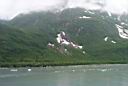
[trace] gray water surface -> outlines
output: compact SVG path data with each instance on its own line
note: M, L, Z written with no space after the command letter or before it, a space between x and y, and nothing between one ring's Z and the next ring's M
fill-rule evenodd
M0 68L0 86L128 86L128 65L88 65L84 66L68 66L52 67L48 67L44 68L40 67L36 68L30 68L33 70L29 71L28 72L28 68L22 68L14 69L14 67L12 71L12 68Z

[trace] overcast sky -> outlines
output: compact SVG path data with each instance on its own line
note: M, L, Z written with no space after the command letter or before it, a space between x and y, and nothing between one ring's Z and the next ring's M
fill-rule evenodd
M56 9L71 8L78 7L82 7L87 9L100 10L104 10L109 11L113 13L119 14L126 13L128 12L128 0L0 0L0 18L3 19L10 19L17 15L21 13L27 13L31 11L38 11Z

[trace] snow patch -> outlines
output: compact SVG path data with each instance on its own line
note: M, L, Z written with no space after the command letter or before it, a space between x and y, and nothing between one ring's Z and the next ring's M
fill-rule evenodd
M87 52L83 51L82 53L85 54Z
M128 39L128 30L123 28L123 27L117 24L115 24L118 30L119 34L120 37L126 39Z
M121 19L119 15L117 19L119 21L121 21Z
M65 52L67 52L67 49L65 49Z
M118 42L112 40L111 42L115 44Z
M72 42L71 41L71 44L74 48L78 49L76 48L82 49L84 47L82 46L77 45Z
M56 39L58 43L68 45L71 43L69 42L65 39L64 38L66 34L64 34L66 33L62 31L62 32L58 34Z
M128 26L128 24L127 24L123 22L121 22L121 25L125 25Z
M48 46L54 47L55 45L51 43L48 43Z
M124 25L126 23L122 22L121 21L121 25Z
M65 32L63 31L62 30L62 35L64 35L65 37Z
M82 46L78 46L78 48L82 49L84 47Z
M69 42L64 39L63 39L61 44L69 45L71 43Z
M88 11L90 14L96 14L94 12Z
M58 35L57 33L57 38L56 39L59 44L64 45L69 45L75 48L83 49L82 48L84 47L76 44L75 44L69 40L65 33L66 32L61 31ZM49 45L51 45L50 43Z
M104 40L105 42L108 41L108 37L105 37Z
M85 13L89 11L84 11Z
M78 18L83 19L88 19L92 17L83 16Z
M86 13L95 14L95 13L87 10L83 11Z
M62 39L60 35L61 34L56 35L58 36L56 39L58 43L61 43Z
M111 12L107 11L108 15L111 17L112 16Z

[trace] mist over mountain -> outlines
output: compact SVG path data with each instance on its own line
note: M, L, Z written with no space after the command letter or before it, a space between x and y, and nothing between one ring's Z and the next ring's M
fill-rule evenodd
M66 64L78 64L101 63L127 63L128 61L128 54L127 56L128 50L128 16L126 15L117 16L117 15L109 13L110 12L102 12L98 10L87 10L83 8L69 8L67 9L62 10L64 11L52 12L48 11L44 12L45 11L39 12L34 12L27 14L21 14L9 21L0 21L0 64L5 66L5 65L9 64L14 65L19 65L17 64L24 66L29 65L50 65L55 64L53 65Z
M78 7L83 8L90 10L96 10L109 12L115 14L121 15L124 14L128 14L128 1L126 0L120 0L122 1L118 0L11 0L5 1L7 0L1 0L0 7L1 8L3 8L0 11L0 19L4 19L8 20L12 19L16 16L22 13L24 14L29 13L35 11L37 12L42 11L50 11L52 12L61 11L68 8L74 8Z

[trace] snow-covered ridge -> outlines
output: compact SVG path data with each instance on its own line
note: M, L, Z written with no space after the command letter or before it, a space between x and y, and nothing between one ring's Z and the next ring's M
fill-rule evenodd
M123 27L117 24L114 25L117 27L119 34L120 37L126 39L128 39L128 30L123 28Z
M84 47L79 45L78 45L72 42L65 33L66 32L62 31L58 34L57 35L57 39L56 37L57 42L61 45L67 45L73 47L77 49L78 47L78 49L82 49Z

